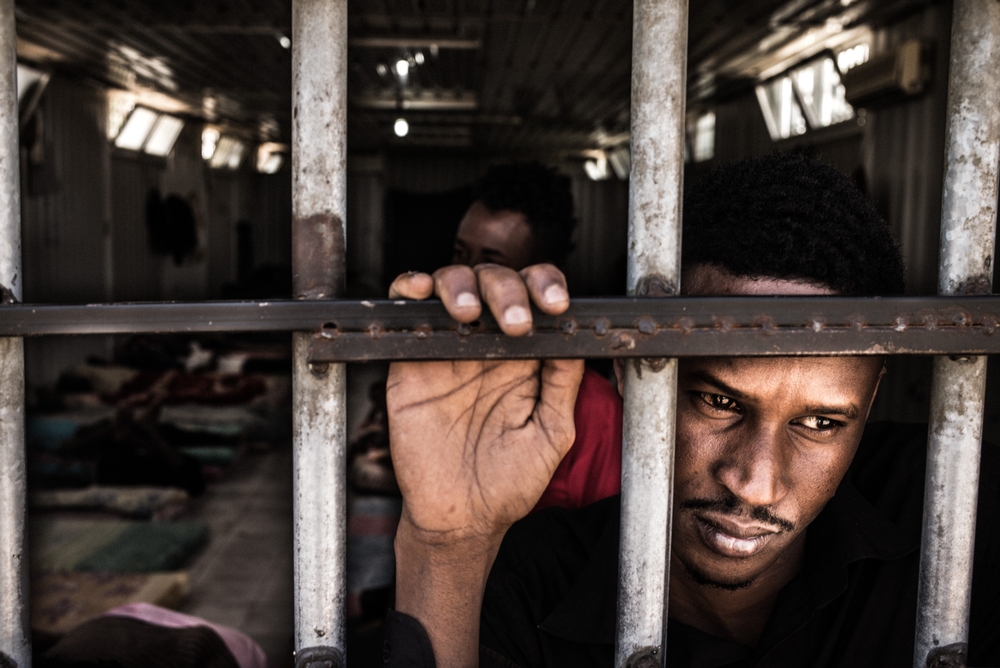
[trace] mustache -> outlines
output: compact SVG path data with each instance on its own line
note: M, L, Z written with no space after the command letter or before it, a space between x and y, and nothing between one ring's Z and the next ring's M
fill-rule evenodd
M777 527L787 532L795 530L795 524L774 514L767 506L750 506L743 503L733 495L720 499L690 499L681 503L679 507L686 510L706 510L739 517L748 518Z

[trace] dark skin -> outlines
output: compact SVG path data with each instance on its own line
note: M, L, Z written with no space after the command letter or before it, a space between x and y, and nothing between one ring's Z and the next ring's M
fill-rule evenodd
M538 255L532 230L523 213L511 210L492 211L479 200L471 205L459 225L454 244L453 263L466 265L471 267L486 263L498 264L518 271L542 260Z
M882 360L871 358L790 358L756 359L710 358L685 363L680 370L670 616L714 635L754 646L780 590L799 570L807 527L834 493L854 454L881 375ZM419 619L430 636L439 667L448 668L477 665L479 614L485 582L505 531L534 506L575 437L573 410L583 370L582 360L398 363L391 367L387 392L393 457L405 504L397 536L397 609ZM560 314L570 305L563 275L552 265L533 265L518 273L494 264L399 276L391 288L390 297L422 299L437 295L454 318L465 323L478 318L484 301L508 336L525 335L531 328L529 300L545 313ZM830 290L799 281L737 278L703 265L685 275L688 294L828 294Z

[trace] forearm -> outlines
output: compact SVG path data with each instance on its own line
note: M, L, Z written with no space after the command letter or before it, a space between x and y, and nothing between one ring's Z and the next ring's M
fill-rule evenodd
M407 521L405 511L395 541L396 563L396 609L417 619L423 626L431 641L438 668L470 668L478 665L480 612L486 580L497 553L502 536L469 538L454 542L431 539Z

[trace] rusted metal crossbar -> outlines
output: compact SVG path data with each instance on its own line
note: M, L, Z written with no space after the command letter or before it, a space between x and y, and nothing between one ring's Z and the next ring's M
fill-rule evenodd
M467 326L451 319L439 302L315 300L67 305L10 305L0 310L0 337L78 334L269 331L309 331L309 362L324 362L410 359L544 358L557 357L675 357L717 355L981 354L1000 353L1000 295L981 296L866 298L832 297L701 297L649 298L584 298L574 300L568 312L558 317L535 313L535 326L529 337L506 338L489 312Z

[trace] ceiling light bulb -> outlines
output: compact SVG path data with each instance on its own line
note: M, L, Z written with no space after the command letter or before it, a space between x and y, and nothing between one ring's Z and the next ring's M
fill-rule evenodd
M395 68L397 73L401 77L406 77L408 74L410 66L408 61L404 59L401 59L396 62Z
M291 45L291 41L290 38L282 34L279 38L279 42L282 47L286 49L289 49Z
M395 134L399 137L404 137L408 134L409 130L409 124L404 118L400 118L395 121L393 129Z
M415 55L414 54L414 59L417 65L423 65L425 61L424 55L421 51L417 51Z

